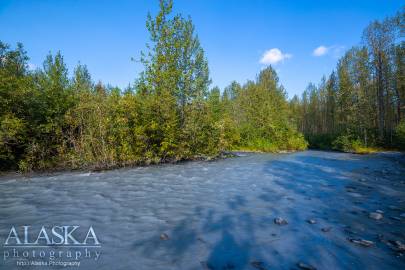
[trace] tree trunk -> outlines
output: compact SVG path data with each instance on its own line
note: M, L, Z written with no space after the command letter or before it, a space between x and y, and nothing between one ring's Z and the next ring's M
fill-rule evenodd
M377 92L378 112L378 130L379 140L382 142L384 138L384 123L385 115L384 100L383 85L383 81L382 79L383 75L382 64L383 66L382 59L382 54L380 51L378 54L377 75Z

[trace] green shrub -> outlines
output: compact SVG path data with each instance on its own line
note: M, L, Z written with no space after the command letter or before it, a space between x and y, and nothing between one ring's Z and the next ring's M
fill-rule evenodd
M302 134L297 132L297 133L287 139L287 147L285 147L289 150L303 150L307 149L308 145L309 145Z
M352 142L349 136L347 135L343 135L338 137L332 142L332 149L334 150L346 152L351 152L352 150Z
M306 140L308 141L309 145L310 148L314 149L329 150L333 148L332 145L333 142L336 138L337 137L333 134L316 134L318 135L313 134L315 135L310 135L306 136Z
M334 140L332 144L332 149L335 150L345 152L355 153L360 154L367 154L376 152L380 149L374 148L376 147L365 146L361 141L361 140L355 137L348 135L341 135Z
M401 149L405 149L405 120L402 120L395 129L395 144Z

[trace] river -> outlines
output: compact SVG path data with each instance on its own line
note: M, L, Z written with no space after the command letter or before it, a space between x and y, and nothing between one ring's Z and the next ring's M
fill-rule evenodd
M61 251L62 255L50 260L57 261L80 261L80 267L49 266L44 269L188 269L300 269L298 265L323 269L405 269L405 251L401 249L405 241L405 158L403 154L391 152L368 155L315 151L307 151L291 154L242 154L238 157L208 162L191 162L145 167L129 168L100 172L69 172L25 177L8 175L0 178L0 238L1 248L0 269L43 269L37 266L20 266L24 262L40 261L38 253L34 258L32 253L37 247L17 247L18 256L4 244L13 226L20 231L23 225L30 226L31 238L35 238L42 225L49 232L53 226L81 226L77 229L92 227L101 245L89 249L90 256L86 258L84 249L66 246L50 246L42 248L46 255L42 260L49 263L49 250ZM81 258L66 258L66 250L82 250ZM277 225L273 220L279 216L289 224ZM376 211L381 214L379 221L369 217L370 213ZM373 241L372 245L368 247L362 244L361 240ZM24 251L29 251L27 258L22 255ZM94 251L100 252L97 259Z

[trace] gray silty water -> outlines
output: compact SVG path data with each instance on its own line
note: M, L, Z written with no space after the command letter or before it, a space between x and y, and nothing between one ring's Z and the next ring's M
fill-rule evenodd
M281 269L296 269L298 261L314 266L318 269L405 269L405 255L391 246L393 241L405 242L405 207L405 179L404 156L398 153L387 153L365 156L331 152L307 151L293 154L247 154L241 157L209 162L191 162L180 164L133 168L93 173L63 173L47 176L41 175L28 178L7 176L0 179L0 239L2 246L12 226L31 225L34 229L43 226L66 225L93 226L102 246L99 250L101 254L97 261L93 258L80 258L81 266L73 269ZM0 269L21 269L16 266L16 258L3 259L3 252L0 259ZM372 240L376 245L367 248L351 242L349 238ZM383 220L369 219L369 213L377 210L383 210ZM273 221L277 216L287 220L288 225L277 225ZM161 240L161 234L166 234L169 238ZM308 219L316 220L315 224L307 223ZM34 266L22 269L41 269Z

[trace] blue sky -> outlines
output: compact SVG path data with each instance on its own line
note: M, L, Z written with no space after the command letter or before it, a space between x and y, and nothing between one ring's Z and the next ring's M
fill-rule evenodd
M338 58L347 49L360 43L362 31L370 21L392 15L403 7L403 2L399 0L342 0L338 1L300 0L291 1L283 0L174 0L174 12L191 16L196 27L196 31L208 58L213 85L223 88L233 80L243 83L248 79L254 79L257 73L267 64L273 64L290 97L295 94L301 94L310 81L318 83L323 75L328 75L335 66ZM87 65L95 81L101 80L106 83L124 87L135 80L142 68L139 63L131 61L131 57L138 58L148 39L145 23L147 11L156 14L158 6L157 1L149 0L42 0L0 0L0 40L15 46L15 42L22 42L29 53L31 66L41 67L47 53L61 51L70 70L79 62Z

